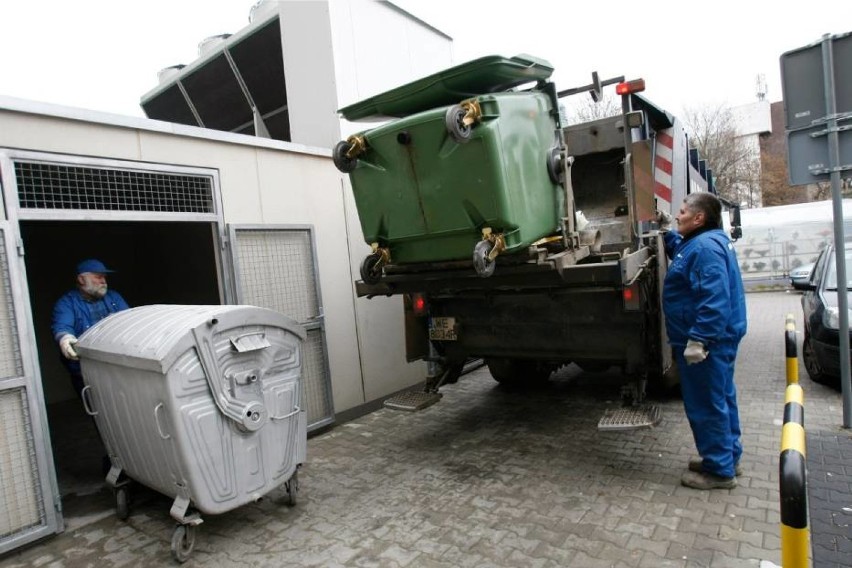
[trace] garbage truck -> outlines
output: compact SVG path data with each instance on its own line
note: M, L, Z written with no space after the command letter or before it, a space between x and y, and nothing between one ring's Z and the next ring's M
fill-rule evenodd
M591 84L559 91L550 79L554 68L545 60L524 54L510 58L494 55L464 63L340 109L341 116L352 121L384 119L384 123L351 135L333 148L334 165L349 176L364 238L372 248L361 264L356 289L358 297L403 295L407 361L428 360L429 370L423 390L386 401L388 407L418 409L438 400L440 386L457 381L467 360L483 359L495 381L514 387L543 382L559 367L572 363L591 373L618 367L623 373L622 408L600 419L601 429L624 429L654 425L659 419L659 410L645 401L649 386L673 386L678 379L664 325L661 294L667 263L658 222L660 210L674 216L687 193L714 190L711 170L691 145L681 122L643 96L644 80L601 79L593 72ZM622 107L616 115L569 125L561 110L568 97L591 95L596 102L612 87ZM730 231L739 235L738 211L734 211Z

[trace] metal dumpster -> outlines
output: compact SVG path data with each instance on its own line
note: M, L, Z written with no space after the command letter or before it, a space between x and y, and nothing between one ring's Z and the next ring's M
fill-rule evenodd
M542 89L552 69L546 62L523 55L511 59L489 56L414 82L340 110L350 120L389 115L403 117L378 127L354 135L336 145L333 158L337 168L349 174L364 237L374 250L361 267L364 281L377 281L381 265L468 259L496 248L505 253L519 252L537 240L558 231L564 206L559 157L560 143L555 94ZM538 85L522 92L505 90L532 81Z
M150 305L119 312L97 323L79 338L78 348L84 380L83 400L87 410L94 418L113 465L106 481L115 488L118 517L128 517L128 477L174 499L170 514L179 522L172 540L174 558L184 562L194 546L195 528L201 521L200 513L218 514L258 499L283 483L293 505L298 487L297 468L306 458L306 414L301 408L301 345L306 333L296 321L271 310L250 306Z

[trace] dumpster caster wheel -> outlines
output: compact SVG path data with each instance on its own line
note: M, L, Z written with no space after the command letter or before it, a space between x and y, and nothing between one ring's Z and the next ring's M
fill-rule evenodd
M563 167L561 150L557 145L548 152L546 166L549 177L552 183L556 185L563 185L565 180L565 172Z
M333 162L339 171L346 173L352 172L357 166L358 161L357 158L350 158L347 155L352 145L349 141L344 140L337 143L333 149Z
M116 508L116 512L118 520L126 520L129 516L129 494L126 487L120 487L115 490Z
M379 253L372 253L363 259L360 269L360 274L363 281L367 284L371 285L376 284L380 281L382 274L382 255Z
M298 470L293 475L285 484L285 488L287 492L288 497L287 504L292 507L297 504L297 497L300 487L298 477Z
M473 262L475 271L480 277L485 278L490 277L494 272L496 265L495 261L488 258L489 254L493 248L494 244L489 241L483 240L476 244L473 254Z
M450 136L458 143L462 144L468 142L471 136L472 129L469 125L465 125L463 121L467 111L459 105L452 105L447 111L445 115L445 125Z
M188 559L194 548L196 532L196 527L192 525L178 525L175 529L172 539L171 546L172 555L178 562L183 563Z

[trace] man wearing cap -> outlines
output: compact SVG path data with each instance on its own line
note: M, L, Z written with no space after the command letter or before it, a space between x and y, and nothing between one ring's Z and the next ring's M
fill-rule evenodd
M77 264L76 276L77 288L66 293L57 301L54 307L51 327L54 339L58 343L62 357L62 361L71 375L73 385L79 397L84 385L78 356L74 347L79 336L98 321L111 314L129 308L128 304L118 292L108 289L106 274L114 272L106 267L100 260L88 259Z

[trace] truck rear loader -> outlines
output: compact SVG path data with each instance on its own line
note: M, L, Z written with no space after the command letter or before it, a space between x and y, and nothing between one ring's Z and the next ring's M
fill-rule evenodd
M490 56L462 64L341 109L342 117L352 120L390 116L389 122L346 138L333 149L334 164L349 175L364 236L373 251L364 259L356 289L358 297L404 295L407 360L428 360L430 369L423 392L385 403L395 407L421 408L439 399L439 387L457 380L467 360L481 357L498 383L517 386L543 382L558 368L572 362L590 373L618 366L626 377L621 390L623 409L601 418L602 430L651 426L659 420L659 410L645 402L648 385L673 386L678 380L664 326L661 292L667 264L658 221L661 210L674 216L687 193L714 190L711 171L690 144L680 121L642 96L644 81L600 80L595 72L590 85L559 91L549 79L553 69L547 61L525 55L510 58ZM596 102L614 84L621 108L617 115L571 124L562 116L560 98L590 94ZM732 232L738 231L738 215L734 215Z

